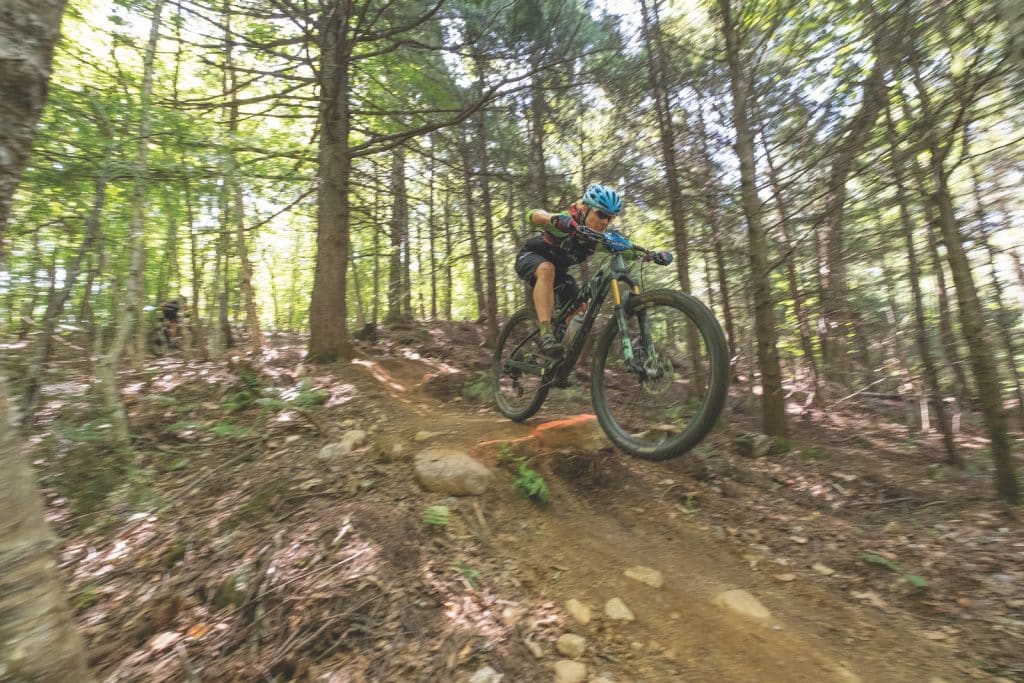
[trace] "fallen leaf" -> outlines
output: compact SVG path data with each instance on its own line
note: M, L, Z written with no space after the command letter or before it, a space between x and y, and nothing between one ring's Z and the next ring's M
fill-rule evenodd
M816 572L822 575L826 576L830 576L835 574L835 570L821 563L814 563L811 568Z
M194 639L200 639L211 630L212 626L204 623L200 623L192 626L186 632L187 637Z

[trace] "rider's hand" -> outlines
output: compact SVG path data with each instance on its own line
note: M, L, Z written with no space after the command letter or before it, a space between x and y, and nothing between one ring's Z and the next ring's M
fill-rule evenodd
M673 259L671 252L667 251L662 251L658 252L655 252L650 255L650 260L659 265L665 266L670 264Z
M551 216L551 226L560 232L565 234L566 238L576 232L578 226L568 213L559 213Z

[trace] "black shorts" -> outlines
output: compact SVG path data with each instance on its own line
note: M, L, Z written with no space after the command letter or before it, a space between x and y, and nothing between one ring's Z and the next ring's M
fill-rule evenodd
M166 307L163 310L163 316L164 320L172 322L177 322L178 316L178 308Z
M536 284L535 270L541 263L550 262L555 266L554 290L556 305L556 310L569 301L574 300L578 293L579 289L575 279L568 271L568 265L561 263L562 259L558 259L555 254L547 253L542 249L533 249L525 247L518 253L515 263L515 271L518 277L532 287Z

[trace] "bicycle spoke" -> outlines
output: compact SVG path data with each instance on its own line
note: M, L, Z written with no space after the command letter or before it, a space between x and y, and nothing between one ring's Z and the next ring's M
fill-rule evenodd
M525 312L519 312L512 318L503 330L493 361L493 373L496 404L509 419L522 420L534 414L543 402L548 390L542 379L541 373L548 360L539 354L537 326L536 321Z
M606 333L601 358L595 360L594 402L605 429L619 447L635 455L657 459L680 454L700 440L712 426L724 399L726 362L724 344L720 331L710 314L697 318L707 310L701 304L678 293L661 293L633 306L626 317L627 333L625 340L613 321L614 329Z

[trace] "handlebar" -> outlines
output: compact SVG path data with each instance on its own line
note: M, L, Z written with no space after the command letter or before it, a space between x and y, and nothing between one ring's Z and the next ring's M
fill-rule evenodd
M577 232L586 238L604 244L611 252L618 252L631 251L642 254L645 257L653 256L654 252L638 245L634 244L620 232L611 230L601 233L593 230L584 225L577 227Z

